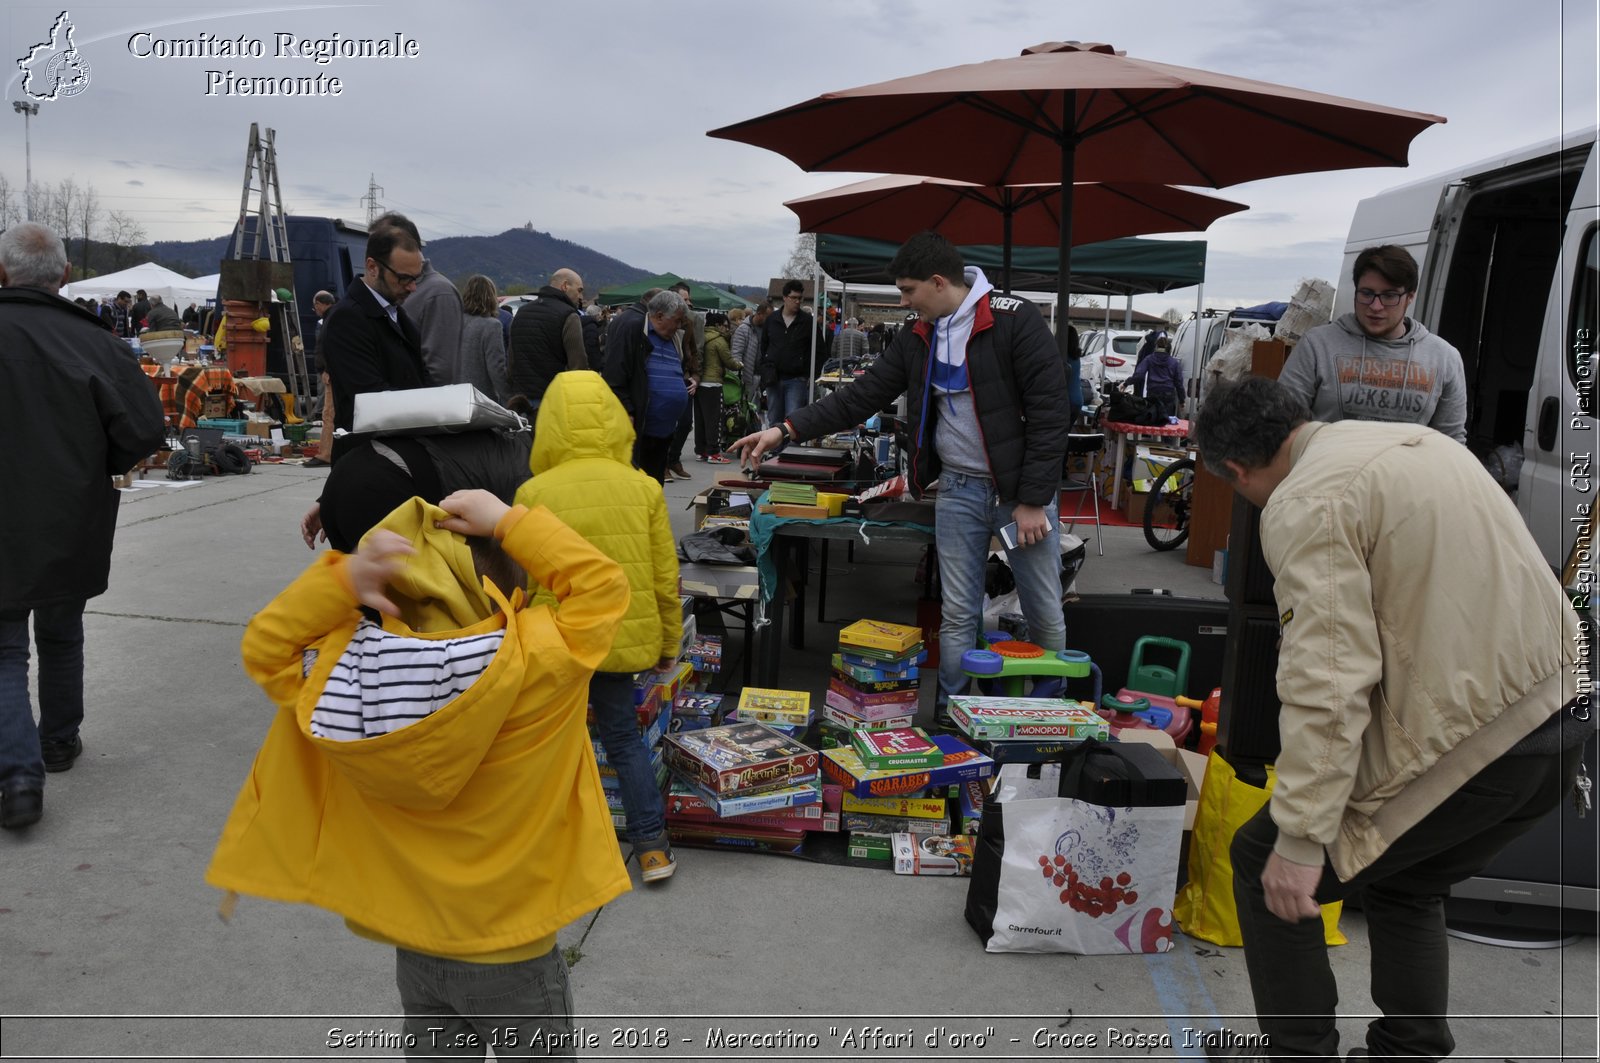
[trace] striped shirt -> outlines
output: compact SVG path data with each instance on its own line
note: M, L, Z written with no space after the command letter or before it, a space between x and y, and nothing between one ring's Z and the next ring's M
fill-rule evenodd
M503 641L504 631L452 639L424 639L393 634L368 620L362 622L331 672L311 716L311 734L332 740L349 741L391 733L427 717L464 693L487 668ZM307 651L302 668L309 675L316 651Z

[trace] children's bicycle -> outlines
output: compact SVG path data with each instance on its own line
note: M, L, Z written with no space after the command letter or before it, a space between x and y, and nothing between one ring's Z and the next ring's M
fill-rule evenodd
M1154 481L1144 512L1143 527L1145 538L1152 548L1159 551L1169 551L1177 548L1187 540L1189 533L1196 465L1194 458L1184 458L1169 464Z

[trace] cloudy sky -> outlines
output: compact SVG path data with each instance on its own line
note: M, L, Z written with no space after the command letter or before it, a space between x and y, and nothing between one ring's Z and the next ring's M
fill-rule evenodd
M31 133L34 182L92 182L104 206L133 216L151 239L195 239L228 233L238 210L249 123L275 128L283 193L288 211L362 219L369 174L383 190L382 205L411 214L427 237L497 233L526 223L648 269L735 283L760 283L779 270L795 240L796 220L781 202L870 175L804 173L776 153L706 137L705 131L842 88L1003 56L1044 40L1100 40L1138 56L1447 116L1413 143L1411 166L1288 177L1230 187L1220 194L1253 208L1212 226L1205 303L1223 307L1289 297L1303 276L1335 277L1354 205L1379 190L1596 123L1596 0L1391 0L1375 5L1299 0L1127 0L1094 4L1072 0L807 0L803 3L724 2L492 3L475 0L411 0L375 5L209 3L73 4L68 10L90 79L79 95L42 103ZM47 37L62 6L8 1L3 16L7 100L23 98L16 62ZM415 41L415 57L315 60L276 56L279 33L297 39L362 38ZM272 99L227 93L226 73L241 77L338 77L341 94ZM0 172L16 190L24 184L24 120L14 113L0 130ZM263 57L161 55L240 39L261 44ZM1194 290L1136 300L1139 309L1193 308ZM1237 151L1271 150L1271 145L1238 142Z

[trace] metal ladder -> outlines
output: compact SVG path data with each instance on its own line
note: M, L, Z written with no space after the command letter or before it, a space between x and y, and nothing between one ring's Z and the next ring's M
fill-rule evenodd
M240 212L240 223L232 252L232 259L291 263L274 145L275 131L269 127L262 138L257 123L251 123L247 149ZM289 390L301 416L310 416L318 388L308 371L298 309L292 298L285 308L289 333L285 358ZM257 220L252 233L243 223L253 212ZM254 194L257 206L250 205ZM295 294L291 283L291 297Z

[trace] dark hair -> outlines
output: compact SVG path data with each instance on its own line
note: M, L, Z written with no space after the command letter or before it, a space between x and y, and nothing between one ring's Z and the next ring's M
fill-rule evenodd
M125 290L120 290L117 295L116 299L131 299L132 297L130 293Z
M1194 428L1194 437L1206 465L1214 474L1231 483L1235 478L1225 463L1232 461L1247 469L1263 468L1270 463L1292 431L1311 418L1305 401L1276 380L1251 375L1240 381L1219 383L1208 390Z
M1352 267L1351 279L1353 284L1358 284L1362 275L1369 271L1376 271L1389 282L1407 293L1414 293L1418 286L1418 266L1412 255L1403 247L1391 244L1368 247L1359 252Z
M958 250L942 236L930 230L917 234L904 243L889 264L887 271L894 280L905 278L922 281L938 275L959 284L964 283L964 262Z
M388 212L378 217L372 224L370 231L374 233L383 228L397 228L408 234L417 245L416 250L421 250L422 242L417 226L406 216L397 212Z
M682 293L686 297L691 291L691 287L686 281L679 281L670 286L670 290Z
M411 252L420 252L420 245L412 233L408 233L405 229L393 226L378 226L369 233L365 251L366 257L386 262L394 250L401 250Z
M706 313L705 324L709 326L728 324L729 320L728 314L720 311L713 310Z
M786 280L781 290L783 296L795 293L803 293L804 289L804 283L798 280Z

